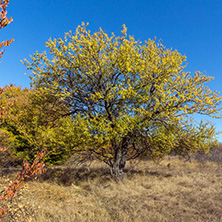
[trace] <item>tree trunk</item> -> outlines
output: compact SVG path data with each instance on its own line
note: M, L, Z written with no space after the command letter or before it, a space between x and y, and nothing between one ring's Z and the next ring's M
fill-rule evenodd
M126 139L124 139L121 147L118 147L115 152L115 156L113 162L114 163L110 166L111 174L116 181L122 180L124 175L124 170L127 159L128 144Z
M123 172L126 162L126 158L121 154L121 150L119 150L118 149L117 154L110 169L111 170L111 174L116 181L122 180L123 179L124 171Z

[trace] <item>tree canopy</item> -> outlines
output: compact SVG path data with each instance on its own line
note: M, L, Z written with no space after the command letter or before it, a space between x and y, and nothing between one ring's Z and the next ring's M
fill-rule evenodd
M186 58L176 50L165 48L162 43L151 39L143 43L127 35L127 29L124 24L120 36L116 36L112 33L111 38L100 28L98 32L92 34L84 23L73 32L66 33L64 39L49 39L46 45L50 52L36 53L31 57L31 62L25 59L24 63L31 72L30 76L34 89L46 89L52 94L61 99L68 109L66 113L57 113L60 117L70 115L73 119L72 125L73 139L73 150L92 154L109 165L111 169L111 173L117 178L121 177L126 161L144 155L155 157L160 157L175 150L181 154L200 149L208 150L211 144L215 142L215 127L202 121L199 126L191 122L190 115L196 113L218 118L220 117L220 106L221 99L219 92L210 90L205 84L214 78L207 76L198 71L193 74L184 71Z

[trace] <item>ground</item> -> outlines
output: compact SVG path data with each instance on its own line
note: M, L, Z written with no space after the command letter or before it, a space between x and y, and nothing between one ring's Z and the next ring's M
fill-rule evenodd
M90 165L86 164L78 167L70 166L66 166L49 168L46 173L39 178L28 181L18 196L12 204L14 209L3 221L63 222L79 222L89 221L102 222L110 222L114 221L127 222L133 221L138 222L159 222L164 221L177 222L193 222L202 221L217 222L222 221L222 173L220 164L206 161L202 163L192 160L192 162L185 162L173 157L165 159L158 163L150 161L131 162L127 164L125 179L121 182L117 183L112 180L109 174L109 169L104 165L95 161ZM0 179L2 188L6 180L15 177L15 173L8 171L6 175Z

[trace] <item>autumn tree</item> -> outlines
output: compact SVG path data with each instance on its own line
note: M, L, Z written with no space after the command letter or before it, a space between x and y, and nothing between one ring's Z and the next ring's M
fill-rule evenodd
M27 93L28 89L23 90L22 91L20 87L16 87L12 85L0 88L0 152L1 156L0 163L3 158L6 163L11 153L10 151L15 148L16 135L14 135L12 131L9 130L9 125L7 122L7 118L10 116L12 107L14 107L18 100L18 95L25 94ZM46 150L42 148L41 152L37 152L37 154L34 158L30 165L25 159L23 162L23 167L21 171L17 173L17 178L13 181L6 185L4 189L0 191L1 195L0 196L0 222L4 216L10 211L10 204L15 197L20 188L23 186L25 179L42 173L43 171L44 164L42 160L45 156Z
M3 0L3 1L1 0L0 3L0 11L1 9L0 16L0 29L4 28L5 27L10 23L13 21L12 17L8 19L6 15L7 15L7 13L6 9L9 3L9 0ZM0 48L2 48L2 47L10 45L14 40L13 37L12 39L1 42L0 43ZM0 58L2 58L2 53L3 55L4 50L1 50L0 53Z
M6 9L9 3L9 0L0 0L0 29L1 29L5 27L10 23L13 21L12 16L9 20L6 15L7 15L7 11ZM3 121L1 117L5 114L6 110L6 107L1 104L0 107L0 125ZM0 49L5 46L7 46L11 44L14 40L13 37L12 39L1 42L0 43ZM7 86L0 88L0 95L9 87ZM0 57L1 59L4 52L4 50L1 50L0 53Z
M0 164L2 159L7 162L11 153L11 149L16 149L15 145L16 137L10 129L8 128L13 127L7 123L7 119L10 115L12 107L16 105L18 95L27 90L23 90L19 87L15 87L12 85L0 88L0 155L1 153ZM0 193L1 193L0 198L0 222L4 216L10 211L10 204L15 197L20 188L23 186L25 179L42 173L43 171L44 164L42 160L45 157L46 149L42 148L41 152L37 152L37 154L34 158L30 165L27 160L23 160L23 167L21 171L17 173L17 178L13 181L6 185L4 189ZM19 139L16 140L19 141Z
M53 164L58 163L67 158L70 152L69 143L63 143L63 145L56 143L57 134L60 132L59 128L65 127L65 124L70 117L62 118L57 115L57 113L66 113L68 110L61 101L45 90L36 90L27 88L23 89L14 85L12 85L3 91L0 97L0 102L7 110L7 115L1 117L4 122L0 127L0 140L8 145L8 158L0 158L0 164L1 160L12 165L13 163L17 164L25 158L31 162L36 151L40 151L44 148L48 150L44 160Z
M1 193L0 198L0 221L2 221L2 219L9 211L8 202L12 202L13 199L18 191L22 186L24 182L25 178L28 178L34 175L42 174L43 170L44 164L42 160L45 155L46 150L42 148L42 151L37 153L37 157L33 160L32 164L28 164L28 163L25 159L24 162L22 171L17 174L17 178L13 181L6 185L5 189L3 189L0 193ZM6 8L9 4L9 0L1 0L0 3L0 29L4 28L5 27L13 20L12 18L8 19L6 16L7 13ZM5 121L5 117L8 113L8 109L14 104L14 101L10 101L6 100L5 103L0 102L0 127ZM1 130L0 133L0 153L1 155L8 150L9 142L8 138L7 131L2 132ZM0 44L0 49L1 47L10 45L14 40L13 37L12 39L4 41ZM0 98L2 98L2 96L11 86L0 87ZM3 49L1 52L0 50L0 58L2 58L2 55L4 51Z
M117 180L122 177L126 161L145 155L153 157L161 157L175 150L182 154L195 151L199 149L208 150L211 144L215 142L215 126L202 122L199 126L191 122L190 115L196 113L218 118L220 110L219 106L221 98L216 91L211 91L205 84L214 78L195 71L193 75L188 72L184 71L186 58L176 50L165 48L162 43L150 39L144 43L135 40L133 36L127 36L127 30L124 25L120 37L116 37L113 33L110 38L101 28L93 34L83 24L76 29L75 33L66 33L64 39L49 39L45 46L49 48L49 53L36 53L31 57L32 61L25 60L24 62L31 73L32 86L37 89L44 88L64 101L70 109L65 115L71 115L73 119L71 127L75 136L73 140L73 150L92 154L109 165L112 174ZM62 117L64 114L57 113Z

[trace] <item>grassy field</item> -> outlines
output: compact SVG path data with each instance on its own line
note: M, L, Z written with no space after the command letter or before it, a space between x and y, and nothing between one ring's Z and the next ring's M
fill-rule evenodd
M86 165L77 167L56 167L48 169L46 173L36 180L29 180L11 205L13 209L3 221L11 221L58 222L66 222L77 221L82 222L86 221L105 222L119 221L158 222L165 221L192 222L201 221L217 222L222 221L222 166L212 162L199 163L195 161L189 162L183 162L176 158L170 158L172 160L166 159L157 164L150 161L134 162L128 163L126 170L126 175L123 181L119 183L115 183L111 178L109 174L109 169L101 163L93 162L90 166ZM15 177L15 173L8 172L4 172L5 176L0 179L1 189L5 181Z

